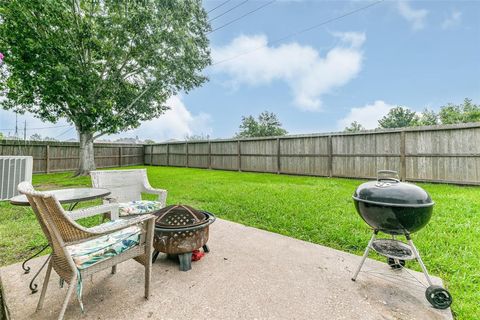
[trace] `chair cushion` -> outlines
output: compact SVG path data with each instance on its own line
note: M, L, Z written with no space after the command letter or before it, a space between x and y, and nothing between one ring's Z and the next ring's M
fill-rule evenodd
M123 203L119 203L119 216L125 216L150 213L162 209L161 203L157 201L141 200L133 201Z
M83 269L115 256L137 245L140 242L141 228L137 226L132 226L113 233L86 241L78 244L67 246L67 249L71 255L78 269ZM116 220L108 223L111 224L115 224Z

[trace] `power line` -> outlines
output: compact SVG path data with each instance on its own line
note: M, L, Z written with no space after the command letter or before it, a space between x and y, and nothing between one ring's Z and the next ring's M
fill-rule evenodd
M225 1L219 5L208 11L207 13L210 13L226 4L232 0L228 0L226 1Z
M277 0L273 0L251 11L246 13L239 17L221 26L216 28L209 32L209 34L214 32L227 26L257 11L271 4Z
M250 0L246 0L228 10L219 15L218 15L215 17L209 20L208 22L211 22L216 19L239 7L249 1Z
M386 0L380 0L370 4L348 12L336 17L328 19L319 23L306 28L289 34L283 37L277 39L265 45L263 45L249 51L246 51L232 57L224 59L210 65L213 66L226 62L233 60L241 56L251 53L268 46L282 41L288 39L292 37L312 30L319 27L327 24L341 19L372 7L381 3Z
M57 139L62 136L69 132L73 129L75 128L72 127L68 129L63 132L54 138L55 139Z
M70 125L61 125L57 126L44 127L30 128L25 129L28 131L35 130L39 130L50 129L57 128L70 127ZM14 128L2 128L0 131L5 131L14 130Z

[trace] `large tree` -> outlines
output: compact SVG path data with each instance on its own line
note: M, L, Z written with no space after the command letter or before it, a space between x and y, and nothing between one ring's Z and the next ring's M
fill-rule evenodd
M188 91L202 84L206 79L200 71L210 64L207 34L211 30L200 0L155 0L133 1L95 0L10 0L0 2L0 50L4 53L8 79L0 79L0 92L8 99L1 104L3 108L21 112L28 111L45 121L55 122L64 117L77 129L80 143L80 163L78 174L85 174L94 167L93 141L102 135L115 133L137 127L144 121L159 116L168 108L165 103L169 97L181 91Z
M389 110L388 114L378 121L380 128L394 128L414 126L417 125L419 118L416 113L416 112L409 109L405 107L399 106Z
M245 137L258 137L277 136L281 136L287 134L286 130L282 128L282 125L275 114L267 111L263 111L258 117L258 121L252 116L242 117L242 122L240 126L240 132L236 134L236 137L242 138Z

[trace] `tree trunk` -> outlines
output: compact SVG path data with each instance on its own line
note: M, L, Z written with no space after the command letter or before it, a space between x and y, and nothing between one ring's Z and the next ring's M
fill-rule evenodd
M80 145L79 154L79 167L77 173L76 171L76 176L83 175L88 175L91 170L95 170L94 154L93 137L93 133L85 132L84 133L80 132L79 135L79 147Z

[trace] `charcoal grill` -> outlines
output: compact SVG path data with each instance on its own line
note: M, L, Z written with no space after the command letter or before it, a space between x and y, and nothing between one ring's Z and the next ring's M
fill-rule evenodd
M423 228L429 221L432 215L434 203L427 192L418 186L408 183L400 182L396 171L380 170L377 176L377 180L364 183L355 190L353 197L356 210L361 217L373 230L373 234L366 248L360 264L352 278L355 281L371 249L386 257L388 265L393 269L399 270L405 267L405 260L415 260L419 263L429 285L425 293L427 300L437 309L447 309L452 304L452 298L449 292L442 287L433 284L426 268L411 238L411 234ZM391 236L391 239L376 239L379 232L385 233ZM395 238L400 235L405 236L407 243Z
M178 259L180 264L180 270L187 271L191 269L192 251L202 248L205 253L210 252L207 243L209 236L209 225L215 221L215 216L211 213L204 211L199 211L189 206L183 205L172 205L153 213L157 217L155 223L155 232L154 245L153 262L155 262L160 252L166 253L172 258Z

